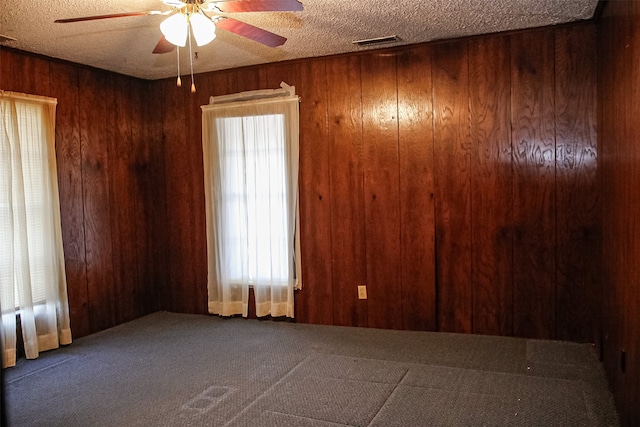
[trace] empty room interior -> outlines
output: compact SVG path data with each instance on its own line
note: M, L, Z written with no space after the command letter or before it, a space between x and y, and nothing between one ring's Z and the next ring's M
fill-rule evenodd
M74 0L53 4L0 0L0 104L2 108L0 194L2 349L2 421L8 425L227 425L231 426L640 425L640 276L640 224L640 108L640 1L566 0L322 1L296 0L85 2ZM37 104L40 151L50 206L33 208L26 162L24 117ZM245 113L237 121L233 108L278 105L287 103L286 113ZM167 29L169 21L181 21L176 43ZM51 247L51 256L34 255L36 246ZM43 245L33 245L34 228L45 236ZM34 289L39 281L56 284Z

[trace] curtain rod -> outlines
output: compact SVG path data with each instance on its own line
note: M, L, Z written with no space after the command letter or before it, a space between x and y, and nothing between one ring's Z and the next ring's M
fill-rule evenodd
M37 101L50 103L57 104L57 99L55 98L37 95L28 94L15 92L10 91L0 90L0 97L8 97L16 99L32 101Z
M248 101L290 96L295 96L295 86L291 86L282 81L280 84L281 89L267 89L250 91L246 91L238 93L218 96L210 96L209 105L222 104L226 103Z

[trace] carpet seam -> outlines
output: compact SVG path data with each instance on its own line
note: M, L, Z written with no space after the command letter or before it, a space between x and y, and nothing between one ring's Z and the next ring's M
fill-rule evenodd
M411 362L382 359L378 359L365 357L357 357L342 355L331 353L313 353L316 355L324 355L349 359L355 359L388 363L389 362L400 365L404 369L409 369L412 367L429 367L446 368L471 372L485 372L527 378L551 379L564 382L584 382L580 379L576 378L565 378L558 376L551 376L539 373L534 370L514 372L503 371L492 369L488 369L480 367L473 368L469 367L461 367L453 365L446 365L431 363ZM577 365L573 365L545 364L542 366L579 366ZM382 383L386 385L391 383ZM365 381L368 382L378 382L372 381ZM338 377L337 377L337 379L343 379Z
M32 372L25 374L13 379L9 380L8 380L4 383L8 385L22 380L31 376L47 370L55 367L70 360L74 359L74 357L69 357L67 358L62 360L55 363L38 369Z
M357 359L382 362L390 362L404 365L427 366L456 369L461 370L479 372L487 372L514 375L525 377L548 378L567 381L582 381L577 378L566 378L558 376L551 376L547 374L538 374L535 370L525 371L516 371L512 372L493 369L489 369L482 367L460 367L452 364L450 365L446 365L434 363L429 363L406 361L402 361L364 357L357 357ZM540 363L540 366L565 367L576 367L585 368L585 365L579 364L574 364ZM352 356L331 353L325 353L321 352L316 354L345 358L356 358Z
M400 379L395 385L393 389L389 394L383 403L378 409L375 414L371 419L368 424L368 426L372 426L371 425L375 420L378 416L389 400L400 386L401 386L402 382L409 372L410 369L406 368L404 375Z
M247 406L228 421L223 425L225 426L229 425L255 405L258 400L259 400L274 388L278 385L286 378L292 374L299 366L303 364L306 360L312 356L312 354L304 358L292 368L277 381L269 387L262 393L258 396Z
M319 421L337 426L349 426L349 424L339 423L334 422L315 418L308 417L300 415L296 415L278 411L271 410L267 410L263 412L267 412L275 414L280 414L296 418L300 418L308 420L317 421Z

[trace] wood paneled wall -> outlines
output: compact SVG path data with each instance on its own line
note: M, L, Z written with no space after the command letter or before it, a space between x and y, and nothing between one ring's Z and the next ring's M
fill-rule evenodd
M640 426L640 278L637 273L640 269L640 189L637 184L640 180L640 55L640 3L635 1L613 1L606 4L598 28L600 65L599 70L599 108L601 192L603 196L603 248L604 296L603 300L604 326L603 360L620 412L622 424L626 426Z
M157 290L166 288L166 263L160 263L166 245L156 236L156 231L166 229L164 189L158 186L162 181L162 175L157 173L157 165L163 163L162 140L154 138L153 131L161 127L158 122L148 124L147 117L155 104L149 104L147 82L107 72L74 65L0 47L0 89L57 98L56 131L56 150L63 236L72 333L77 338L158 310Z
M79 337L159 309L206 314L206 255L200 109L210 96L278 86L281 80L296 86L301 98L301 187L300 196L304 289L297 293L297 319L301 322L403 329L447 331L595 341L598 337L600 289L598 258L600 233L595 178L597 151L595 128L595 59L588 47L595 41L594 25L572 26L274 64L196 75L197 94L176 87L173 79L147 82L5 49L0 52L2 89L58 97L57 148L66 260L74 334ZM357 299L357 285L368 285L368 300Z
M281 80L295 86L301 97L301 184L300 197L304 287L297 295L297 320L312 323L523 336L595 342L599 339L601 287L599 273L600 215L596 184L596 90L595 25L588 24L282 63L197 75L198 94L192 96L169 80L152 83L152 93L161 93L167 187L170 281L163 305L173 310L206 313L206 263L199 106L210 96L255 89L277 88ZM368 300L357 299L357 285L367 284Z
M640 77L640 2L608 2L598 28L600 66L597 86L594 24L580 25L268 65L196 75L197 95L175 87L173 80L147 82L0 47L0 89L57 97L56 141L63 234L73 335L77 338L160 309L193 313L206 313L206 248L199 106L210 96L279 86L280 80L295 85L302 98L300 199L304 289L297 293L297 321L325 324L465 332L598 342L603 328L603 358L625 425L640 423L640 286L636 277L640 239L635 222L640 203L637 187L640 140L638 92ZM595 130L596 86L600 88L598 143ZM366 283L370 299L358 300L356 288ZM596 165L602 173L597 183Z

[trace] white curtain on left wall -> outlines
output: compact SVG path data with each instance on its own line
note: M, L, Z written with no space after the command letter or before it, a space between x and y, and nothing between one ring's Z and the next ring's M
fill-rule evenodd
M2 367L12 366L16 364L17 320L19 316L26 357L30 359L38 357L39 352L56 348L61 344L71 344L71 336L62 240L55 151L55 114L57 101L51 98L0 91L0 223L0 302L2 337Z

